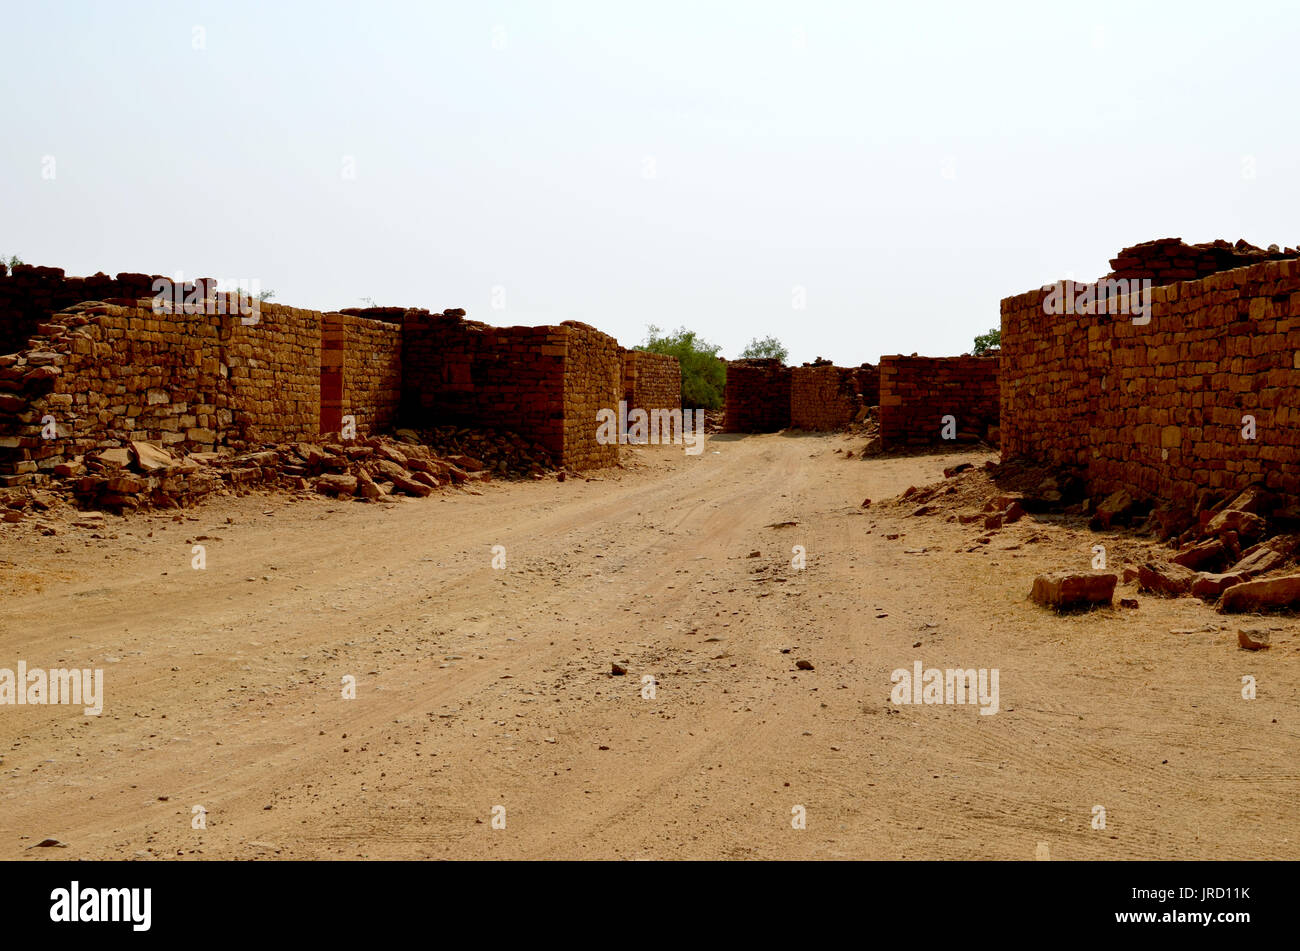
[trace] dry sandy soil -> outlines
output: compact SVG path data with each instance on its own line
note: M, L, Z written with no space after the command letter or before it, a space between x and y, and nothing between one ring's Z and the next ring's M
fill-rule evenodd
M845 459L862 441L839 435L715 436L696 458L668 446L629 452L630 467L563 482L495 484L382 506L260 493L173 514L109 517L104 531L0 525L0 667L103 667L107 700L99 718L70 706L0 707L0 858L1034 858L1044 842L1052 858L1300 858L1300 642L1293 619L1272 619L1273 648L1249 653L1236 645L1239 622L1191 600L1141 599L1141 608L1056 617L1026 600L1036 572L1087 565L1099 538L1121 551L1132 541L1089 533L1080 523L1027 517L976 546L977 527L883 503L908 487L941 481L943 467L989 454ZM973 706L890 706L891 670L924 666L999 669L1001 710L990 717ZM207 569L190 568L194 543L207 546ZM1258 679L1258 699L1242 699L1242 675ZM806 546L807 569L791 568L792 546ZM192 806L207 809L207 830L191 828ZM357 699L342 699L343 676L357 677ZM806 807L806 829L791 828L793 807ZM506 569L492 568L494 545L506 546ZM1092 829L1093 806L1105 806L1106 829ZM655 697L642 698L643 675L657 679ZM505 829L492 827L495 806L505 807Z

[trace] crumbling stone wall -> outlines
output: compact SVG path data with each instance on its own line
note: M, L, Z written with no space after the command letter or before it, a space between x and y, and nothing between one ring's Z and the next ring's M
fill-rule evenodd
M28 350L0 357L0 484L18 484L55 468L92 448L151 440L193 451L287 440L319 432L320 314L293 308L263 303L258 324L244 325L238 315L157 314L148 299L131 305L99 303L75 306L49 318ZM43 439L44 418L53 416L58 438Z
M622 363L615 340L582 324L568 322L559 326L497 328L463 318L463 311L436 314L411 309L403 314L402 385L401 418L417 424L450 422L518 432L546 447L560 464L574 468L610 465L617 461L617 445L602 447L596 445L596 411L604 407L615 411L622 394Z
M845 428L854 421L865 406L878 405L879 371L865 367L845 368L822 364L791 368L791 426L811 431L829 431Z
M956 440L966 442L988 438L990 427L997 426L999 417L998 356L923 357L883 356L880 365L880 433L884 446L941 444L945 441L943 416L955 417Z
M156 278L145 274L120 273L114 278L102 273L87 277L67 277L61 268L18 265L11 269L0 263L0 355L12 354L29 347L28 340L39 333L39 326L47 321L52 314L72 305L87 301L132 301L153 296L153 283ZM194 290L195 283L183 283L180 288L187 295ZM200 279L212 284L211 279Z
M1186 280L1197 280L1215 273L1266 261L1300 257L1300 252L1292 248L1280 249L1275 244L1264 250L1239 239L1235 244L1221 239L1211 242L1189 245L1179 238L1164 238L1141 243L1121 250L1110 262L1113 269L1108 278L1151 279L1155 286Z
M773 432L791 426L791 370L775 358L727 361L723 429L727 432Z
M350 309L329 314L261 302L259 318L247 325L209 279L181 287L187 298L196 286L214 306L200 315L158 313L152 306L154 277L138 274L67 279L60 268L0 268L0 341L12 341L13 351L0 357L0 485L26 482L88 450L150 440L192 451L303 440L340 430L343 415L355 416L359 437L394 425L400 413L415 422L460 424L513 431L546 447L563 466L586 468L617 463L618 445L601 446L596 439L598 409L615 410L624 394L624 363L616 340L584 324L569 322L559 326L496 328L465 320L462 309L439 314L401 308ZM675 359L646 355L633 376L637 399L668 407L680 406L680 372ZM54 416L59 438L42 439L42 418Z
M1203 489L1221 496L1256 482L1291 495L1300 489L1300 260L1283 260L1217 273L1198 281L1178 283L1153 289L1149 324L1136 323L1127 315L1081 315L1054 318L1042 313L1042 289L1009 298L1002 303L1003 409L1003 457L1083 468L1094 497L1123 488L1138 497L1187 508ZM1243 438L1245 416L1254 417L1255 438Z
M629 409L681 409L681 371L679 359L670 355L634 350L624 350L622 354L623 378L623 397Z

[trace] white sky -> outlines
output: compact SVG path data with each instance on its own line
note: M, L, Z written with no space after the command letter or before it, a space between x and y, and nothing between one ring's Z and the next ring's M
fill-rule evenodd
M693 328L734 357L752 336L779 336L797 364L820 355L849 366L887 353L958 354L999 319L998 299L1065 276L1097 278L1120 247L1160 236L1296 245L1300 124L1295 113L1298 9L1292 3L1124 3L622 2L252 3L0 2L0 252L79 274L131 271L259 280L282 303L319 309L376 304L468 309L470 317L501 325L583 320L634 345L650 323Z

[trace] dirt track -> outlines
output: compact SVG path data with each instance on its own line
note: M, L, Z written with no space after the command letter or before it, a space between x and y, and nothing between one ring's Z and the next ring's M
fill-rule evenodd
M0 667L104 667L106 704L99 718L72 707L0 707L0 858L228 857L357 858L1032 858L1043 841L1054 858L1300 858L1300 643L1293 620L1275 621L1274 648L1255 654L1236 649L1237 625L1190 599L1166 602L1143 596L1140 609L1055 618L1025 600L1037 571L1087 564L1095 536L1025 519L971 553L972 527L860 504L941 479L943 466L982 455L846 460L832 450L860 444L843 436L714 436L701 457L663 446L639 451L632 469L594 473L592 481L498 484L385 506L255 495L185 513L115 519L102 540L79 528L44 538L26 527L0 526ZM999 668L1001 712L982 717L974 706L889 706L890 672L919 660L928 667ZM191 544L205 534L207 569L191 569ZM1258 700L1241 699L1242 674L1258 678ZM792 546L806 546L808 569L791 569ZM191 829L192 805L208 810L206 831ZM357 677L357 700L341 699L343 676ZM793 806L807 807L807 829L791 829ZM1106 830L1090 828L1094 804L1106 807ZM492 569L493 545L506 546L507 568ZM657 678L655 698L641 698L643 674ZM506 829L491 827L495 805L506 807ZM67 848L29 848L49 836Z

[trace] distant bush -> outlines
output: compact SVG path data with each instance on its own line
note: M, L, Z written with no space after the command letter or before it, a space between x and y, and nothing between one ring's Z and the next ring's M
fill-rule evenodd
M698 407L716 410L722 406L725 387L725 367L717 355L721 347L702 340L694 332L682 327L669 334L653 325L647 328L647 339L635 349L643 351L674 356L679 360L682 373L682 403L684 407Z
M788 360L788 350L777 338L770 336L760 341L756 338L752 339L740 355L740 359L777 359L784 363Z
M973 355L984 355L1000 348L1000 328L991 328L988 333L976 336L974 340Z

